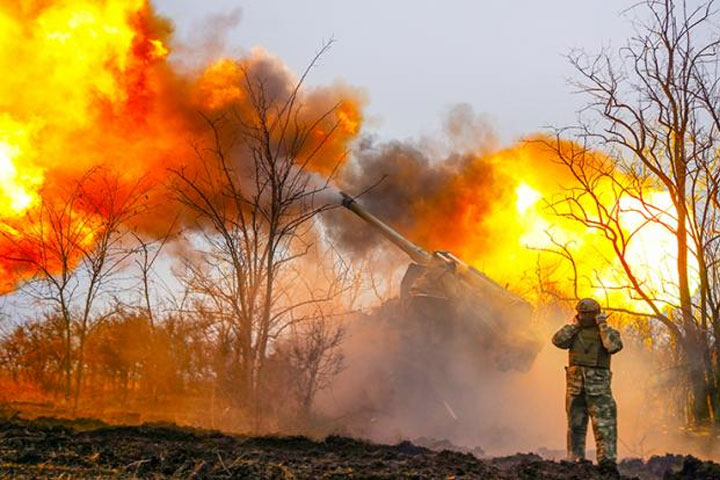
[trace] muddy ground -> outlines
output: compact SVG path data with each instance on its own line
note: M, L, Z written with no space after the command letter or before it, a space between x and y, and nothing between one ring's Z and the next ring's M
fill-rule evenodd
M333 436L317 441L302 437L244 437L167 425L109 426L97 421L41 419L32 420L13 419L0 422L0 478L227 478L250 479L519 479L592 479L607 478L589 463L577 464L544 460L533 454L519 454L503 458L481 459L471 454L448 450L432 450L406 442L395 445L378 445L348 438ZM660 479L720 479L720 465L687 457L669 455L664 457L654 457L645 462L638 460L624 460L620 466L625 478Z

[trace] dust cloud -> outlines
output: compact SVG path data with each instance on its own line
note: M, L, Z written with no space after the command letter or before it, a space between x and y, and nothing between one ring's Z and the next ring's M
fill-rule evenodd
M355 319L351 325L344 349L347 367L317 402L318 409L333 420L333 430L384 442L393 443L408 439L430 446L448 446L447 441L455 447L489 456L509 455L518 452L536 452L548 458L561 459L565 457L565 366L567 362L567 352L554 347L550 341L552 334L573 316L572 310L556 306L536 312L535 329L543 345L528 371L499 370L485 357L466 351L437 349L431 344L416 352L408 353L405 319L398 318L391 305L386 305L373 315ZM680 422L670 423L669 387L658 373L657 357L625 336L625 349L613 357L613 391L618 407L619 457L646 457L667 452L696 454L707 458L719 458L710 439L696 439L678 434ZM594 459L594 441L591 425L588 430L588 457ZM444 347L460 342L460 338L453 338Z

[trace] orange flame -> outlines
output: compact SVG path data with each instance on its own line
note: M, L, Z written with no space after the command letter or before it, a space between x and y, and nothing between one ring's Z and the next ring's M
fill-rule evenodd
M571 264L549 250L558 251L560 245L567 247L578 268L578 296L593 296L616 307L648 313L651 308L641 300L631 297L624 287L629 284L610 244L599 231L585 227L574 221L559 217L551 212L546 203L564 192L563 188L572 185L573 179L554 153L540 143L526 142L492 154L473 156L450 183L433 198L427 198L415 206L420 221L410 235L420 243L434 249L449 249L502 284L527 295L537 290L541 273L543 284L565 298L574 296ZM674 236L661 224L645 221L635 200L626 197L621 203L620 224L625 231L639 230L628 245L627 257L631 268L647 292L660 298L673 298L673 285L677 284L673 268L676 264L676 248ZM645 194L651 204L667 212L663 221L671 225L673 208L668 192L649 189ZM611 186L600 183L597 192L600 198L611 198ZM661 310L666 306L658 303Z
M211 113L219 109L240 106L244 100L241 72L263 67L281 91L292 87L295 78L278 60L259 50L239 61L220 59L196 75L177 73L168 62L171 26L167 21L155 15L148 0L55 0L31 1L0 0L0 124L0 219L4 236L0 241L0 273L6 282L0 289L8 290L27 274L16 260L34 255L28 245L31 220L39 221L41 204L54 201L54 194L63 190L62 183L71 184L92 169L101 168L116 173L127 188L141 181L161 182L168 176L167 169L199 163L191 147L205 134L197 112ZM326 163L344 151L346 143L357 133L361 119L356 93L344 88L308 91L305 99L308 113L316 112L330 102L343 104L335 119L343 125L341 133L328 142L328 151L310 167L327 172ZM146 228L152 228L158 219L145 220ZM89 193L101 197L101 192Z

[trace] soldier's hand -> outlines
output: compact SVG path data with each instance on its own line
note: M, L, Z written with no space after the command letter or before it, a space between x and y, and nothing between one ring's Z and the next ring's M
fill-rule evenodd
M595 318L596 323L597 325L606 324L608 316L605 312L600 312L602 313L597 314Z

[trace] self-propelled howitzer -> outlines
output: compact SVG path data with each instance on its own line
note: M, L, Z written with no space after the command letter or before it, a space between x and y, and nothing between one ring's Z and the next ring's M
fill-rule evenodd
M532 307L526 300L502 287L483 273L446 251L436 251L431 253L415 244L369 212L350 196L341 192L343 206L357 215L406 253L414 262L408 267L401 284L401 300L406 317L419 319L421 324L446 322L450 323L443 328L432 327L434 332L440 331L440 337L462 339L471 343L465 347L490 357L497 368L504 370L508 369L525 370L531 365L540 347L540 343L534 333L531 319Z

